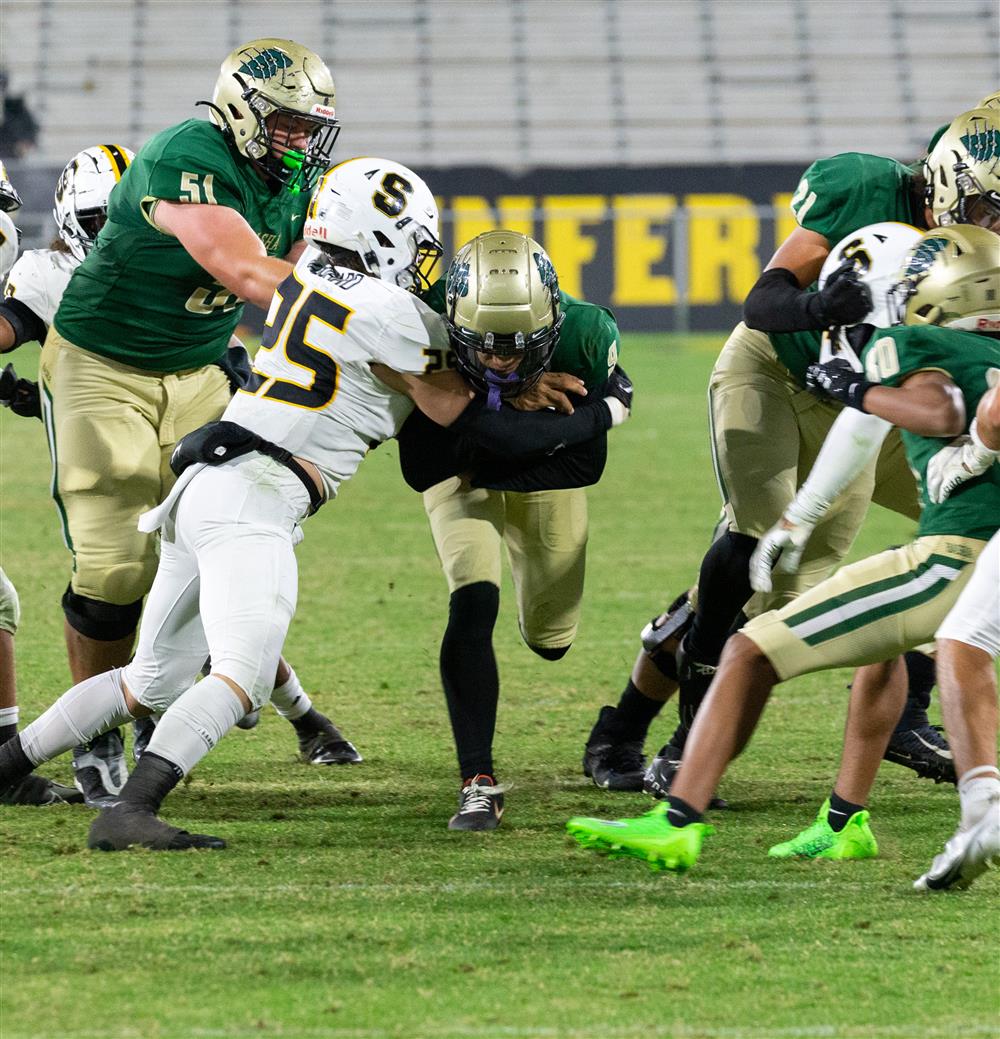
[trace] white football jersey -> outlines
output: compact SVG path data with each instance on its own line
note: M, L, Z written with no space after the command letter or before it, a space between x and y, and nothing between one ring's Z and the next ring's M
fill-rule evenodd
M314 249L306 251L290 277L278 287L268 315L262 346L255 357L253 383L236 394L222 417L239 424L318 466L330 498L334 497L340 484L354 474L368 450L395 435L413 408L410 398L392 390L374 376L369 365L377 361L398 372L422 374L445 356L449 342L443 319L413 294L390 283L323 262Z
M29 308L46 326L50 326L72 273L80 263L71 253L46 249L42 250L28 250L21 255L9 273L3 296L16 299Z

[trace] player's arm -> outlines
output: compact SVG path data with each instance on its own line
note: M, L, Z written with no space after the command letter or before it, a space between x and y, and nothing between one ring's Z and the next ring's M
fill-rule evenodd
M22 301L7 296L0 304L0 353L12 351L24 343L34 341L43 342L47 332L46 324Z
M960 485L984 473L994 465L1000 457L1000 370L993 368L994 375L991 387L980 400L975 417L967 435L960 436L938 451L928 462L926 473L926 487L929 500L936 503L942 502Z
M267 256L264 245L241 214L228 206L173 202L160 199L153 210L151 219L159 229L176 237L195 261L233 294L266 310L270 305L275 288L292 273L293 265L287 261Z

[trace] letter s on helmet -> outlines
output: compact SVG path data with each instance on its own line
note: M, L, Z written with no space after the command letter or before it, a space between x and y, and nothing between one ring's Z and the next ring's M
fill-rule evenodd
M328 67L314 52L290 40L267 38L254 40L236 49L223 61L211 103L206 102L213 121L243 154L274 184L283 184L294 194L311 189L330 164L330 156L341 126L335 118L335 86ZM303 133L307 136L304 147L295 147Z
M344 161L331 169L321 178L310 203L302 235L322 250L345 249L357 253L369 274L411 291L423 291L429 288L432 271L442 252L437 204L426 183L413 171L399 163L380 158L365 157Z

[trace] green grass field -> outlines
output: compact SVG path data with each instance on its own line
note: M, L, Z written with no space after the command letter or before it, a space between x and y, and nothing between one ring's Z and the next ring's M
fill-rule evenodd
M568 843L562 825L571 814L637 814L649 805L643 796L601 792L580 773L581 746L600 704L615 701L629 672L643 622L692 581L719 508L708 449L704 386L720 339L633 336L622 357L637 386L635 418L614 435L608 472L592 494L588 591L578 643L558 664L541 661L520 644L508 584L496 637L503 689L496 748L501 778L514 783L502 828L493 834L449 833L458 780L435 659L448 602L419 498L401 483L393 443L377 450L336 502L307 524L299 556L301 595L286 651L319 707L332 715L367 757L361 767L320 769L296 763L292 729L270 710L252 733L234 731L168 800L164 814L172 822L229 839L225 853L96 855L83 848L91 813L81 806L3 810L0 892L1 1039L161 1039L462 1037L968 1037L1000 1034L997 878L986 877L966 893L922 898L910 888L956 824L957 797L893 765L884 765L871 805L882 857L863 863L778 863L765 850L810 822L834 778L846 703L846 671L804 678L779 688L756 741L725 778L721 791L731 802L695 871L684 877L653 874L634 861L604 861ZM59 602L69 571L48 489L48 466L41 426L2 413L0 545L3 566L20 590L24 618L17 642L23 721L30 720L68 685ZM911 537L911 525L873 509L855 557ZM655 725L648 750L666 739L676 718L672 706ZM68 782L68 759L44 770Z

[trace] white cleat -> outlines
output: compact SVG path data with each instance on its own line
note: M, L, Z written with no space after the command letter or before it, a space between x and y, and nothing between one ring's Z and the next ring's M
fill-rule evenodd
M914 889L933 891L965 889L979 876L994 865L1000 865L1000 798L992 798L986 814L976 825L965 831L960 830L946 843L944 851L934 858L930 869L914 882Z

